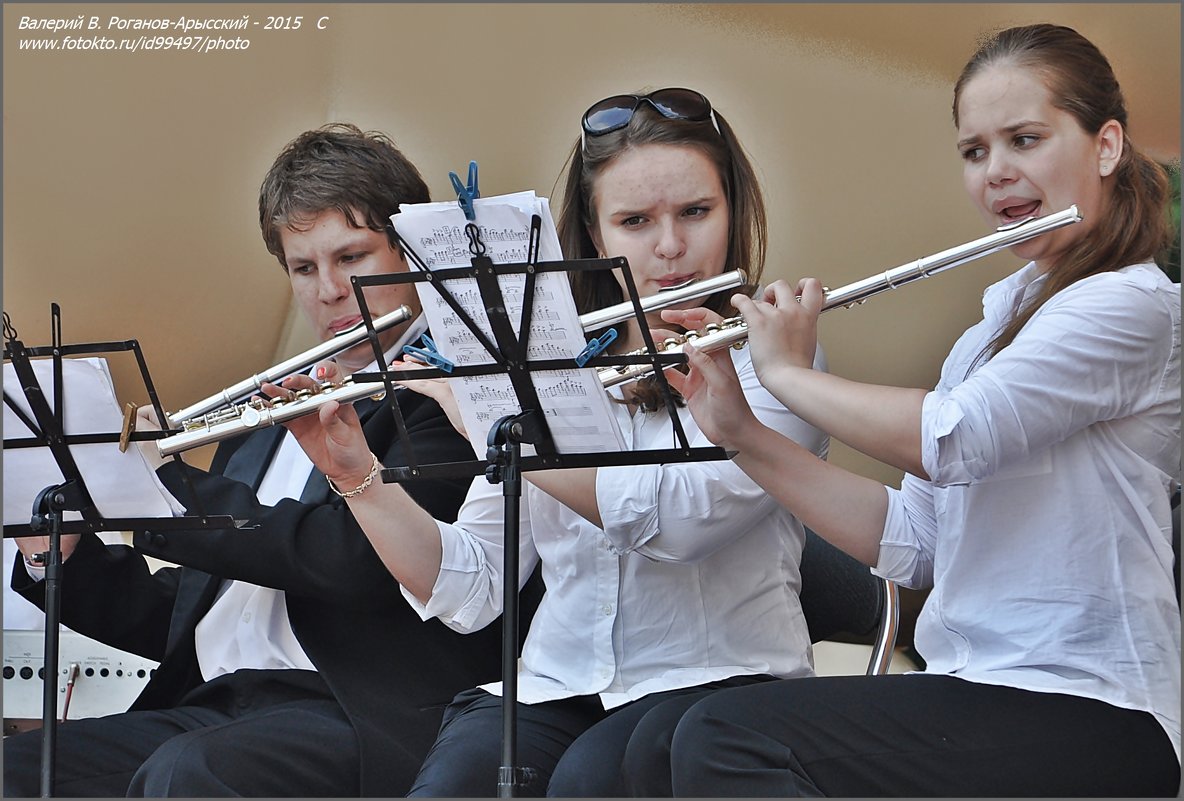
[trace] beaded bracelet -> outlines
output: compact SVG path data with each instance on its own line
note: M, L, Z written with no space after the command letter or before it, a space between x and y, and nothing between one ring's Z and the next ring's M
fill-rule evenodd
M348 499L358 496L370 486L380 470L380 463L376 455L372 454L372 466L368 474L359 486L352 490L345 492L340 491L326 475L326 479L331 489L338 495L343 498Z

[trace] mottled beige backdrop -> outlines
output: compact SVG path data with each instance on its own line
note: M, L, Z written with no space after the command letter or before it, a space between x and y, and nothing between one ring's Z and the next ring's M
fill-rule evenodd
M175 410L305 347L309 334L291 321L286 278L259 238L256 205L258 183L278 150L298 132L337 119L387 131L421 168L438 200L450 196L448 174L477 159L484 195L530 189L551 196L583 110L600 97L647 87L688 86L705 92L734 125L756 163L770 205L770 277L818 276L832 288L987 233L963 193L950 116L951 85L981 31L1045 20L1075 26L1108 53L1128 93L1133 137L1163 159L1179 158L1180 14L1179 4L911 4L692 4L6 4L4 8L4 306L26 345L48 344L50 301L61 303L66 342L139 339L166 408ZM929 387L952 340L979 315L981 289L1019 265L1004 254L824 318L822 337L834 372L864 380ZM226 40L232 50L31 50L33 39L123 40L186 35ZM245 30L136 30L133 20L245 20ZM894 484L899 475L836 446L833 460ZM130 362L114 361L121 400L143 402ZM82 18L85 30L30 30L35 20Z

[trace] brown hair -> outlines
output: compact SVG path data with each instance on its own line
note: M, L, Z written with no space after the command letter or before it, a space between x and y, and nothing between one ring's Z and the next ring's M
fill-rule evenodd
M718 111L713 112L718 132L711 122L666 118L645 104L638 107L628 125L617 131L576 141L568 162L563 199L556 227L565 258L596 258L598 252L589 232L598 222L593 200L596 183L602 171L621 154L634 147L653 144L694 147L702 152L717 167L729 206L729 239L724 271L744 269L749 283L742 291L752 294L759 283L764 269L767 235L767 223L763 197L753 168L729 124ZM583 314L622 302L626 298L609 270L585 270L572 273L572 288L578 310ZM657 389L646 380L639 382L635 396L644 411L662 407ZM704 306L722 314L730 308L729 299L737 290L716 293L702 301Z
M384 133L373 131L365 132L349 123L332 123L302 134L289 143L278 156L262 182L259 197L259 223L268 251L276 256L286 272L287 266L280 235L284 228L297 229L325 210L336 210L342 213L350 225L391 234L390 216L398 211L399 204L429 202L429 190L417 169Z
M1037 310L1053 295L1083 278L1149 260L1173 240L1167 211L1169 194L1166 172L1154 161L1139 151L1126 133L1127 112L1122 92L1109 62L1094 44L1071 28L1046 23L1006 29L989 37L968 61L954 87L953 120L958 126L960 96L968 81L990 66L1005 65L1032 69L1041 75L1051 96L1053 106L1073 116L1085 132L1095 135L1109 120L1116 120L1123 128L1123 147L1097 223L1059 258L1033 300L1016 313L983 351L991 357L1011 343Z

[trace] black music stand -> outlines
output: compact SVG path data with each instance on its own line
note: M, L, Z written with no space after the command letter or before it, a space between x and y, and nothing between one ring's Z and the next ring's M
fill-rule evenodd
M394 396L393 381L405 378L446 377L508 373L521 412L501 417L488 433L486 461L418 464L408 442L406 467L384 469L381 473L384 483L426 478L462 478L485 474L490 483L502 483L505 502L505 525L502 675L503 679L503 762L498 775L498 797L512 797L527 778L529 769L516 766L516 714L518 639L518 586L510 578L519 574L519 506L522 472L544 469L668 463L727 459L730 455L720 447L691 448L662 368L686 362L683 354L660 354L655 347L627 260L623 258L538 262L541 217L533 215L526 262L495 265L487 255L475 222L466 224L472 266L430 270L402 237L397 237L405 255L415 263L419 271L371 276L356 276L351 279L376 360L382 366L384 356L364 295L364 288L395 283L429 282L494 360L490 364L457 366L447 372L437 369L395 370L354 374L356 382L384 381L388 400ZM558 453L531 376L533 372L646 363L653 367L679 447L604 453ZM577 365L574 359L528 359L528 344L536 276L541 272L621 269L647 351L645 355L597 356ZM448 278L475 277L495 340L491 341L444 285ZM525 274L522 313L516 335L501 292L499 276ZM406 429L398 404L390 403L397 430L406 443ZM536 455L522 456L523 443L534 445Z
M4 401L34 436L4 440L4 449L48 447L65 480L40 490L34 502L29 524L3 525L3 537L12 538L49 533L49 551L41 555L45 566L45 641L43 675L41 797L53 797L55 776L57 683L62 564L60 541L61 534L109 531L140 531L152 529L238 528L239 522L228 516L210 516L199 510L196 516L157 518L106 518L97 508L69 446L74 445L138 441L161 438L169 432L70 434L65 431L63 414L65 387L62 377L63 357L125 351L133 351L147 392L160 421L166 419L137 340L62 345L60 307L55 302L51 304L52 346L25 348L4 312L4 359L11 362L33 418L28 417L5 390ZM29 360L36 357L53 357L53 406L52 410ZM79 511L82 520L63 520L66 511ZM188 486L191 479L183 471L183 478Z

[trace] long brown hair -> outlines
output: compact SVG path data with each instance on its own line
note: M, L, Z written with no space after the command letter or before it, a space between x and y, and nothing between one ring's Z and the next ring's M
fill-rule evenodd
M717 167L729 206L729 234L725 271L743 269L749 278L746 288L719 292L703 300L702 305L726 316L730 307L729 298L739 290L752 295L763 274L767 241L767 221L763 197L753 168L729 124L717 110L713 114L719 132L710 120L668 119L642 103L627 126L615 132L578 139L568 160L563 199L556 227L565 258L594 258L599 255L590 234L598 219L594 201L596 183L603 170L626 150L650 144L694 147L703 153ZM572 288L578 310L583 314L622 302L625 296L609 270L585 270L572 273ZM641 381L634 396L644 411L662 407L656 387L646 388L647 381Z
M1139 151L1126 133L1127 112L1123 94L1109 62L1094 44L1071 28L1047 23L1006 29L987 38L967 63L954 87L953 120L958 126L960 96L967 83L986 68L1002 64L1035 70L1044 80L1053 106L1073 116L1085 132L1095 135L1109 120L1116 120L1123 128L1123 148L1105 194L1098 222L1058 258L1035 297L1013 316L983 351L990 358L1010 344L1039 308L1056 293L1086 277L1149 260L1173 240L1167 210L1170 195L1165 171L1154 161Z

